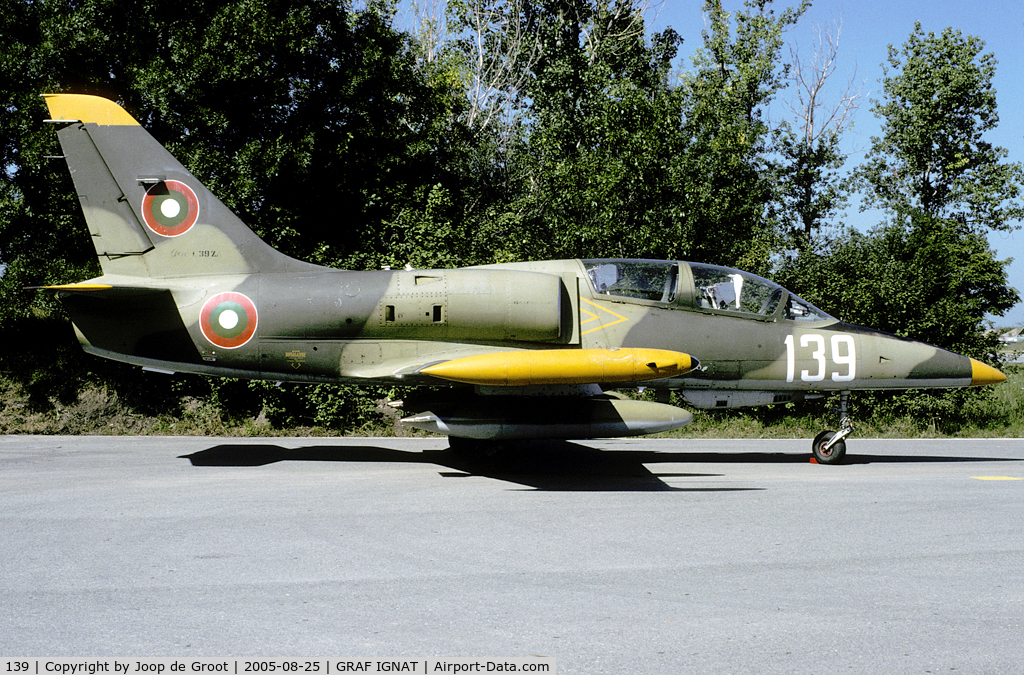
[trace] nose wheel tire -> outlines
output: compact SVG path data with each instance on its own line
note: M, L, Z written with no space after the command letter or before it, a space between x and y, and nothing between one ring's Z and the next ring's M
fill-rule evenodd
M837 432L826 430L818 434L815 438L812 445L812 451L814 459L820 464L824 464L833 465L842 463L846 452L845 440L839 439L828 448L829 444L837 434Z

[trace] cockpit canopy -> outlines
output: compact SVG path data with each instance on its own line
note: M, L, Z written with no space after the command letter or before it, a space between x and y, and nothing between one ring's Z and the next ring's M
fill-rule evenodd
M582 262L595 293L621 298L625 301L643 301L766 320L782 319L805 322L813 322L834 320L831 316L776 284L753 274L730 268L696 263L650 260L614 259L589 259Z

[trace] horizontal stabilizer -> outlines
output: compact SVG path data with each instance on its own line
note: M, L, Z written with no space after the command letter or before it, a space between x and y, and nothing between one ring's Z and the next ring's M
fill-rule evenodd
M168 289L139 286L119 286L87 282L44 286L37 286L25 287L25 290L48 290L55 291L62 295L70 293L82 293L104 298L133 298L148 295L153 295L165 292Z

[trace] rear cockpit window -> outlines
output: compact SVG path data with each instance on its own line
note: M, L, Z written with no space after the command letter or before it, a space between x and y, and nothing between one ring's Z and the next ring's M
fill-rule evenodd
M774 314L782 299L784 291L781 287L760 277L733 269L690 263L694 279L697 305L702 308L737 312L765 316Z
M675 298L679 264L669 261L627 260L582 260L594 292L599 294L661 302L672 302Z

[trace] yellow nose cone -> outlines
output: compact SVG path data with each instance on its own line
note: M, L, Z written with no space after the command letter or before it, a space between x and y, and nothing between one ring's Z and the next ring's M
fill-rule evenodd
M972 358L971 360L972 370L972 377L971 386L975 386L997 384L1006 381L1007 377L1003 373L996 369Z

